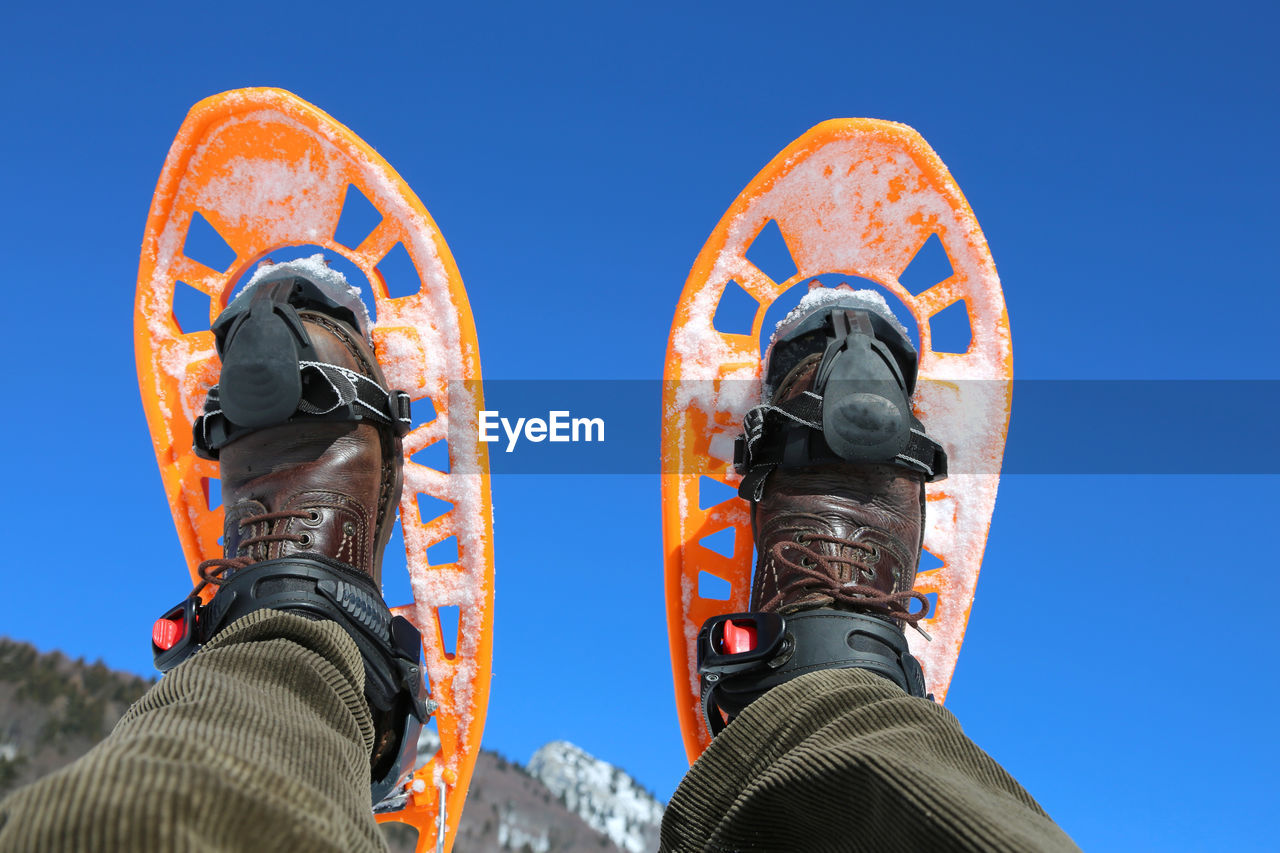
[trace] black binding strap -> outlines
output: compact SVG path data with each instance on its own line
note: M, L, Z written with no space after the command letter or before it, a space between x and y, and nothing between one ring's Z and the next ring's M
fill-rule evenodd
M944 448L925 433L923 425L913 414L910 419L910 432L905 447L890 458L874 460L860 459L848 460L838 455L828 446L822 433L822 397L812 392L806 392L778 405L764 404L748 411L743 421L744 433L735 441L734 460L736 470L745 476L738 491L741 497L753 501L760 501L768 474L776 467L798 467L830 462L855 461L876 461L897 466L922 475L926 482L934 482L947 477L947 455Z
M312 361L298 363L302 390L293 413L278 423L290 423L303 420L322 421L368 421L387 428L399 436L406 434L411 425L411 400L406 392L395 390L389 391L367 376L336 365ZM262 427L244 426L233 423L222 408L219 386L211 387L206 398L204 411L193 423L194 448L198 456L208 459L217 459L220 449L236 439Z
M436 707L427 697L420 663L421 635L408 620L391 614L371 577L332 560L318 557L290 557L260 562L235 571L206 606L195 593L157 620L152 645L156 668L164 673L191 656L223 628L253 611L270 608L337 622L353 639L362 655L365 672L365 696L373 716L379 747L371 760L371 799L378 804L414 766L419 731Z
M712 735L718 734L736 715L771 688L806 673L827 669L855 668L868 670L889 680L911 695L927 699L922 667L911 654L902 631L887 621L867 614L821 609L784 616L772 612L738 613L714 617L705 623L698 636L697 651L703 711ZM725 639L727 623L732 623L731 629L749 630L754 638L750 649L731 653Z

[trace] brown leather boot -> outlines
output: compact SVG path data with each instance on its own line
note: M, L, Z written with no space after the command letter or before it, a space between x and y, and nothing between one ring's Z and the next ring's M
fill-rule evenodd
M758 560L751 593L751 610L787 614L821 607L886 617L898 628L923 618L928 599L912 591L923 539L924 481L945 476L946 455L911 412L918 359L905 331L878 293L841 288L812 290L778 327L765 358L766 403L748 415L744 424L743 496L752 499L752 516Z
M367 323L362 307L338 304L353 299L341 277L319 264L305 261L279 266L254 287L275 287L272 299L242 294L215 325L224 362L223 382L234 381L235 387L213 390L197 428L197 448L219 459L224 512L224 558L205 562L200 576L215 584L223 582L229 570L288 556L329 558L366 574L380 585L382 554L392 528L402 486L402 444L390 411L374 412L387 401L386 382L364 331ZM324 419L351 403L362 419ZM319 418L300 414L281 424L296 405L300 413L319 413ZM266 425L244 424L259 415ZM211 433L219 439L211 444L201 440Z
M758 560L752 586L751 610L787 614L815 608L831 608L889 616L895 624L914 623L924 616L927 599L912 590L923 542L924 476L895 466L833 462L801 468L780 468L769 474L761 500L752 505L752 519ZM772 398L775 404L796 398L812 388L821 352L802 360L780 384ZM921 601L925 607L912 607L912 598Z
M205 561L197 569L202 580L188 600L162 617L153 632L153 645L161 671L178 664L228 623L259 608L274 608L338 622L354 641L365 663L365 694L376 729L370 769L372 802L379 802L412 766L418 730L430 712L419 664L421 636L405 618L391 615L380 593L380 565L402 489L402 441L409 419L407 394L388 390L367 335L367 315L346 282L315 258L275 267L241 293L213 326L223 371L195 425L196 451L219 461L225 516L223 557ZM207 605L198 594L209 584L219 587Z
M382 553L391 532L402 487L401 439L369 423L303 421L257 430L226 445L220 455L222 494L225 507L224 548L227 558L244 558L253 562L293 555L325 555L368 574L380 585ZM349 326L315 311L298 311L319 360L357 372L385 387L386 381L367 342Z
M752 584L750 613L712 617L699 634L699 666L704 714L713 736L769 688L821 669L854 668L875 672L916 697L925 697L924 673L910 652L902 629L927 616L928 599L913 589L923 538L924 482L946 476L946 455L910 411L916 376L916 354L906 334L877 294L866 292L816 290L780 324L766 356L765 379L767 402L748 413L734 456L743 477L738 494L752 502L752 521L758 560Z

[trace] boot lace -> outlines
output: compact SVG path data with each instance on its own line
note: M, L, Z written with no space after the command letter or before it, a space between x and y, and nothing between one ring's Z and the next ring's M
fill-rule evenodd
M192 593L199 593L208 585L221 586L229 581L228 572L245 568L256 562L252 557L238 555L233 557L216 558L203 561L197 567L197 573L201 580ZM288 541L304 544L310 541L306 533L268 533L246 538L238 543L237 553L258 544ZM273 522L284 518L315 519L314 511L286 510L247 516L238 521L238 527L242 528L265 522Z
M774 542L768 553L776 563L787 568L788 578L771 598L756 607L760 610L771 610L804 593L818 593L833 598L836 603L864 610L875 610L905 623L929 637L918 624L928 613L929 601L925 595L914 590L891 593L858 582L859 578L871 581L876 578L876 569L855 553L860 552L869 557L877 553L873 546L837 537L814 533L805 533L805 543L797 541ZM806 542L825 542L853 550L856 556L844 557L820 553L806 546ZM842 584L837 580L840 566L852 568L853 582ZM910 609L911 600L919 600L922 608L912 613Z

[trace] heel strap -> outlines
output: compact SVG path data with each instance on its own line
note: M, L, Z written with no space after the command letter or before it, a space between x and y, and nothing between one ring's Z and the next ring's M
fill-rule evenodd
M706 622L700 632L697 645L703 711L712 736L720 732L739 713L769 689L804 674L822 669L863 668L889 680L912 696L927 698L922 668L910 652L904 634L895 625L874 616L854 612L820 609L784 616L771 612L739 613L714 617Z

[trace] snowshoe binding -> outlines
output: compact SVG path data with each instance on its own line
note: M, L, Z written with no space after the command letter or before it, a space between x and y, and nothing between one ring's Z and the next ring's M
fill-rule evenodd
M319 359L298 312L314 312L349 325L372 348L367 311L357 293L317 257L262 268L212 326L223 367L219 384L209 391L204 412L194 423L195 449L203 458L216 459L220 448L249 432L299 419L369 421L402 437L411 423L409 395L402 391L388 391L377 367L372 377Z
M765 399L769 401L750 410L744 418L744 432L735 445L735 468L743 476L738 495L753 502L760 501L769 474L777 467L800 467L830 462L894 465L923 475L928 483L946 478L947 456L941 445L929 437L910 406L917 380L917 355L905 330L877 293L847 289L815 289L779 324L765 358ZM811 387L795 396L780 393L802 377L813 374Z

